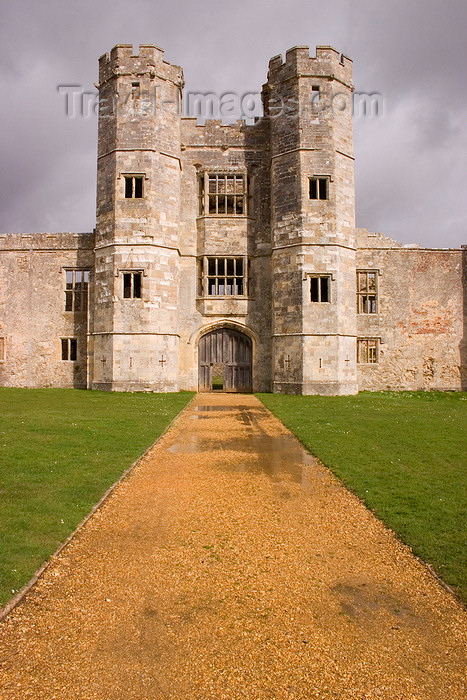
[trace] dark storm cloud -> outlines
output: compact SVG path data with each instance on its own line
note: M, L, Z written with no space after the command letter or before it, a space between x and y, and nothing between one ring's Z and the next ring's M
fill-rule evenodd
M217 93L258 91L265 80L268 58L296 44L331 44L353 58L356 90L380 93L384 99L383 117L355 119L357 225L384 232L400 241L439 246L455 246L467 242L465 208L465 158L467 112L465 82L466 46L463 36L467 9L457 0L371 3L367 0L296 0L291 2L238 0L235 4L221 0L190 3L174 0L171 4L157 0L52 1L44 3L22 1L3 6L0 18L1 161L0 186L1 196L0 231L89 230L94 226L96 135L95 118L65 117L64 96L57 91L57 84L78 84L90 90L97 77L97 57L117 43L154 43L165 48L167 61L183 65L188 90Z

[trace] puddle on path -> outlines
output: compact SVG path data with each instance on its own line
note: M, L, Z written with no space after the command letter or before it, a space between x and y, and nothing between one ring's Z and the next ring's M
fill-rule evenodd
M241 424L244 435L232 435L219 433L219 437L213 438L202 434L207 426L203 422L203 430L190 432L167 448L169 452L180 454L200 454L204 452L216 452L221 455L225 452L238 452L238 459L232 459L230 455L221 468L231 472L264 473L274 480L281 479L285 476L307 488L311 488L310 475L304 467L317 464L315 458L307 452L291 434L269 435L263 430L258 419L267 415L267 411L247 406L201 406L194 406L194 412L189 419L216 419L215 411L230 411ZM321 478L325 475L314 471L313 481Z
M331 591L337 595L342 611L352 619L371 617L377 613L383 611L391 615L398 621L415 628L423 628L424 622L413 610L411 605L406 601L377 585L372 580L360 584L340 582L331 587Z
M193 410L197 412L203 412L224 411L235 411L237 407L228 406L200 405L195 407L194 405ZM198 418L200 417L196 416Z

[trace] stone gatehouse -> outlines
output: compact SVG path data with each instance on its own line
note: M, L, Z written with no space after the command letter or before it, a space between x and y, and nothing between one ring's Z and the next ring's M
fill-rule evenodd
M264 117L250 124L240 121L232 124L181 117L183 70L166 62L161 48L143 44L136 56L131 46L120 44L99 59L100 98L96 230L90 233L0 235L0 384L7 386L41 387L48 386L130 391L175 391L180 389L335 394L352 394L361 389L465 389L465 249L430 249L401 245L383 235L354 228L354 166L351 104L352 60L324 45L311 57L308 47L296 47L271 59L263 92Z

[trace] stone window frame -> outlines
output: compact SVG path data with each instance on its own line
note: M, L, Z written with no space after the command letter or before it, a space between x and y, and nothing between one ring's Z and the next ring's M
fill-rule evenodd
M309 274L309 298L310 302L314 304L317 303L321 304L326 303L331 303L331 287L332 275L328 273L322 274ZM326 287L326 294L327 298L323 299L322 297L324 292L323 285L324 280L327 282ZM318 298L313 298L314 294L313 285L314 287L312 280L317 280L316 289L316 297Z
M307 289L305 299L311 304L331 304L333 301L333 283L335 280L335 272L329 271L325 271L321 272L305 272L303 278L307 283L306 285ZM316 300L312 299L312 279L322 279L325 278L329 279L328 285L328 299L325 301L320 299ZM321 285L318 285L318 295L321 296Z
M79 267L65 267L61 269L65 272L65 312L86 312L88 305L88 299L90 276L91 268ZM82 279L77 281L77 273L82 273Z
M380 360L380 352L381 338L373 336L371 337L358 337L356 346L357 364L362 365L378 365Z
M243 298L247 297L248 289L248 283L249 261L247 255L206 255L198 259L199 271L199 290L201 298ZM221 260L223 270L218 266ZM220 288L224 289L223 293L218 292ZM239 270L239 263L241 260L241 267ZM241 291L237 291L240 285Z
M332 177L328 174L316 174L308 176L308 198L310 202L326 201L330 200L331 187ZM325 196L321 196L322 192L322 184L324 182ZM314 190L315 196L312 196Z
M143 277L146 276L145 272L143 268L125 268L118 270L117 275L122 277L122 299L126 300L139 299L143 299ZM139 280L136 283L135 280Z
M64 337L60 338L61 344L61 360L71 362L77 362L78 350L78 342L76 337Z
M144 200L146 187L145 182L148 178L145 172L129 171L124 171L119 174L117 180L123 179L123 190L122 197L123 201ZM136 180L138 181L140 189L137 197L135 193L136 188ZM128 187L128 182L132 183L130 187Z
M4 336L0 336L0 362L5 362L6 356L6 340Z
M321 85L318 83L314 82L312 85L311 89L312 93L318 93L318 95L321 91Z
M357 305L357 314L362 315L377 315L379 312L379 287L378 278L381 272L377 269L371 268L356 269L356 283ZM374 279L374 288L371 288L370 281L370 274ZM366 282L361 286L361 279L364 274Z
M250 206L250 200L251 182L246 170L228 170L224 168L221 170L211 169L198 173L198 217L247 217ZM227 179L234 178L233 190L229 191ZM237 188L237 183L240 179L242 183L242 188ZM224 178L224 187L222 187L222 178Z

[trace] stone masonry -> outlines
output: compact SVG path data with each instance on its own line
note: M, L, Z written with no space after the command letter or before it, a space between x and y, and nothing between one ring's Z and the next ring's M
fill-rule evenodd
M165 62L163 50L151 45L140 46L136 56L130 45L118 45L99 59L99 114L96 230L91 234L8 234L0 236L0 383L5 386L54 386L126 391L175 391L179 389L334 394L354 394L360 389L465 389L467 384L465 327L466 249L428 249L401 245L382 235L355 228L352 120L352 60L330 47L317 47L313 58L307 47L296 47L270 61L267 82L262 89L264 116L253 124L207 120L205 124L181 116L183 69Z

